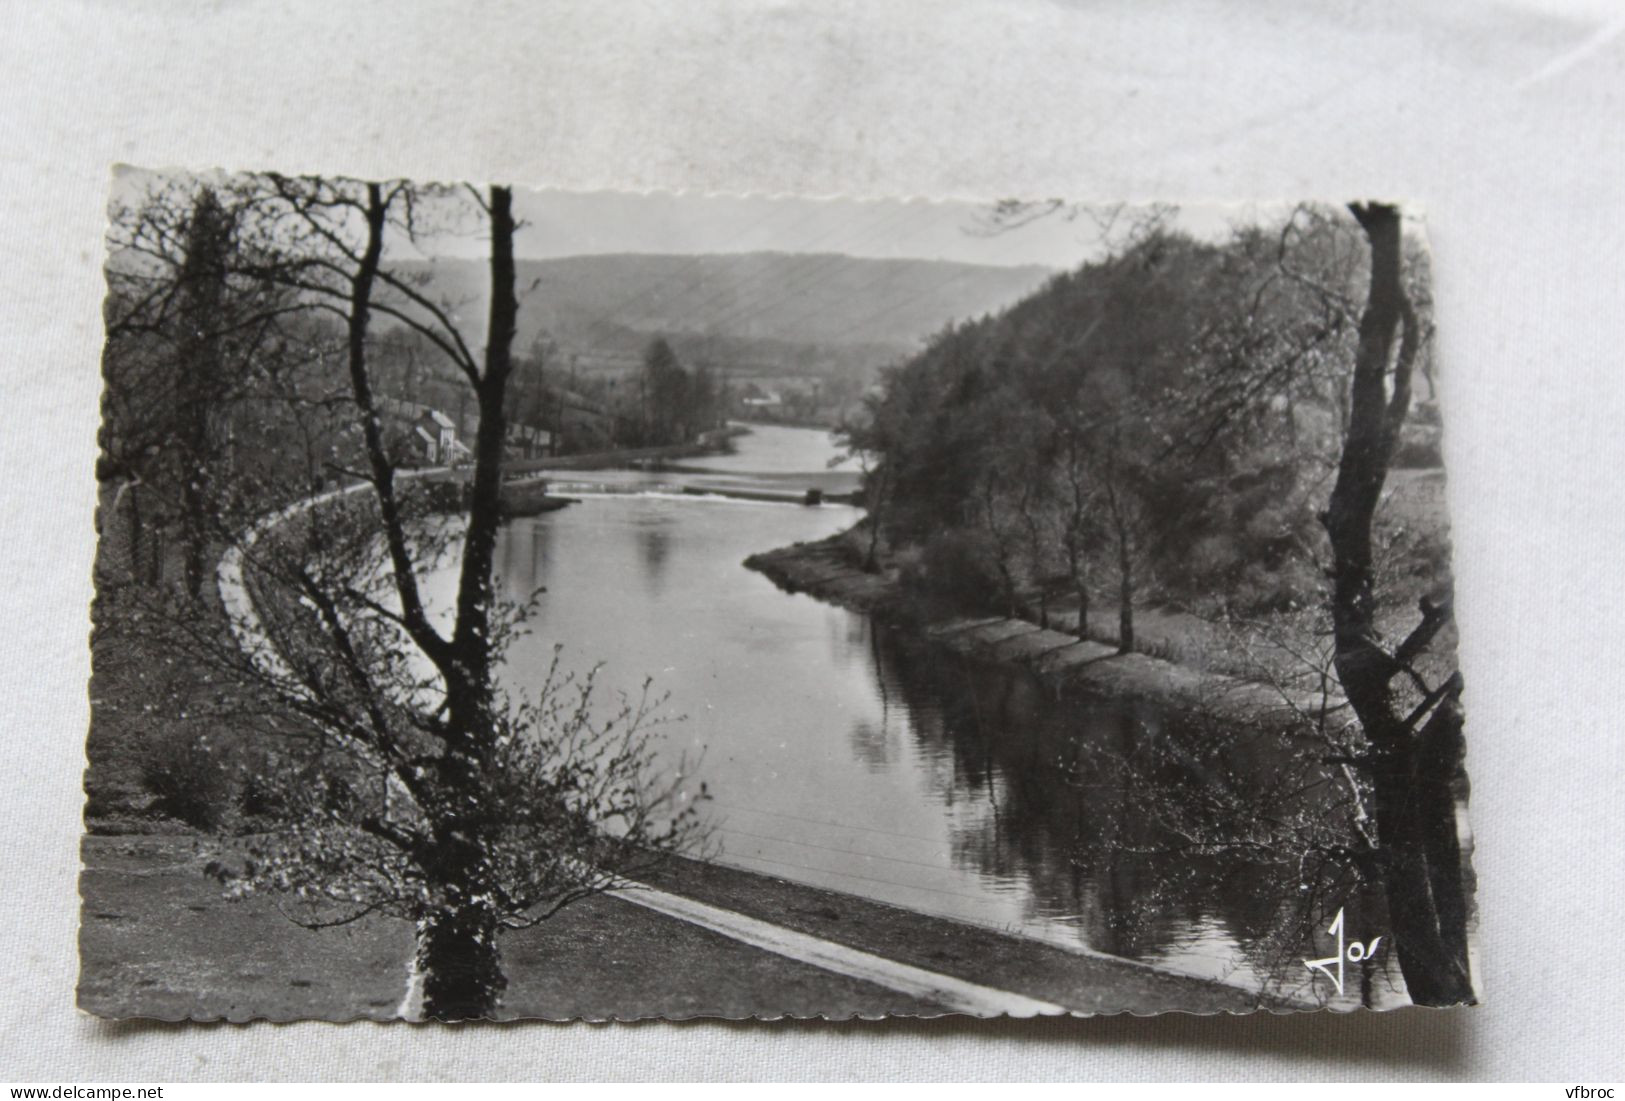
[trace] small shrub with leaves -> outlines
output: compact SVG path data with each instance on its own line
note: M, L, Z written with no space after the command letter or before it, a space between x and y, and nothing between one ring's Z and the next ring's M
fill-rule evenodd
M153 797L150 809L157 814L177 820L204 832L218 832L228 823L236 800L230 766L206 735L199 735L187 730L177 730L158 738L142 768L142 784Z

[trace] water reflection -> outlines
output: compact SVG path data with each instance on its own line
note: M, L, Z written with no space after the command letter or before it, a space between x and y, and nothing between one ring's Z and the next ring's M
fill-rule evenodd
M498 567L507 596L520 598L545 585L533 631L511 650L505 676L516 684L535 683L561 642L567 667L583 671L602 661L601 684L632 692L649 675L685 721L671 729L674 752L703 753L722 860L741 867L1033 936L1064 947L1104 951L1254 987L1276 974L1301 991L1313 987L1301 958L1321 953L1311 935L1343 904L1351 926L1380 932L1381 902L1324 870L1304 873L1249 832L1256 805L1311 821L1340 814L1332 785L1316 782L1317 754L1288 752L1257 733L1174 723L1143 703L1056 696L1023 672L965 662L857 615L777 588L739 563L752 552L831 534L856 520L856 510L626 494L589 499L567 510L513 523L502 530ZM737 476L751 477L748 453L733 458ZM1234 844L1207 844L1223 830Z
M992 811L991 822L952 831L951 850L955 865L984 877L1024 883L1030 921L1050 929L1070 928L1091 948L1250 986L1270 979L1287 990L1309 993L1313 980L1301 963L1302 952L1331 898L1363 927L1381 928L1384 901L1344 865L1304 866L1301 847L1330 835L1346 809L1343 790L1328 781L1317 749L1270 734L1171 718L1147 703L1055 693L1024 671L973 663L875 627L878 680L901 697L910 735L936 764L928 773L943 804L980 797ZM1262 815L1302 825L1302 838L1258 821Z
M651 599L659 599L663 593L666 563L671 550L671 532L672 518L669 513L659 513L638 519L634 530L641 561L643 579L647 596Z

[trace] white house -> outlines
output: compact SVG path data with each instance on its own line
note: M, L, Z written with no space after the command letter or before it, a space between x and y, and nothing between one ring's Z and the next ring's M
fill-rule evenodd
M413 448L424 461L429 464L435 464L438 460L439 446L437 436L420 425L414 424L412 431L411 440Z
M431 463L449 464L457 461L459 450L465 457L469 450L457 441L455 428L452 421L442 413L432 408L426 408L413 425L413 440L421 448L426 460Z

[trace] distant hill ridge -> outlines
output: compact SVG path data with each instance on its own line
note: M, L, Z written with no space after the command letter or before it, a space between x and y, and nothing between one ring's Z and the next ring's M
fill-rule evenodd
M908 352L950 320L964 320L1002 309L1038 288L1055 272L1046 266L991 266L938 260L865 258L833 253L756 252L733 254L607 254L517 262L521 306L516 349L525 350L543 329L566 346L624 348L656 333L701 335L725 341L772 345L871 347L877 352ZM421 275L429 295L456 303L460 320L475 331L483 326L489 277L487 262L470 258L392 263L393 270Z

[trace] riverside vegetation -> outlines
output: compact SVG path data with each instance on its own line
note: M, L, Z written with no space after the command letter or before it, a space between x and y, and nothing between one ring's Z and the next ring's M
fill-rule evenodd
M1342 828L1307 839L1296 826L1260 842L1256 806L1232 829L1206 827L1196 844L1298 850L1352 882L1382 883L1409 996L1422 1004L1452 1004L1473 999L1467 964L1468 895L1454 809L1465 793L1459 675L1453 665L1448 531L1443 510L1427 252L1393 207L1373 204L1341 211L1304 205L1278 225L1242 227L1221 244L1201 243L1170 228L1161 211L1139 219L1104 259L1063 274L1009 310L942 330L921 353L891 369L842 436L864 465L867 520L840 543L852 564L891 576L917 613L943 609L1015 618L1266 684L1289 706L1328 768L1317 782L1341 788ZM1065 216L1064 209L1005 204L993 221ZM1427 401L1412 400L1417 381L1427 382Z

